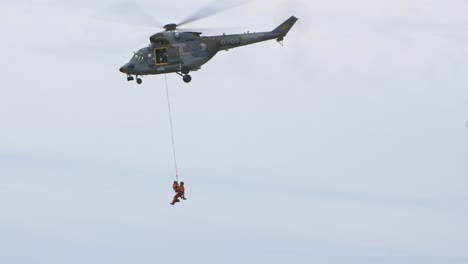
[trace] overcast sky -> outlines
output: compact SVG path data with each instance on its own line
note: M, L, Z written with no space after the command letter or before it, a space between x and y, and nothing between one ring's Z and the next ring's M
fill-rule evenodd
M148 37L161 29L140 27L96 20L95 15L121 2L115 1L16 1L0 0L1 63L0 108L0 263L16 264L171 263L425 263L468 264L468 66L468 2L460 0L377 0L282 1L260 0L193 23L190 27L226 28L225 33L272 30L293 14L300 19L285 39L283 47L272 41L219 53L199 71L191 73L193 81L186 85L177 74L167 75L171 100L180 177L186 184L188 200L171 207L174 170L164 76L144 76L142 86L130 81L118 69L131 58L132 52L148 44ZM177 23L206 3L186 0L164 2L147 0L137 2L162 23ZM135 14L130 9L126 23Z

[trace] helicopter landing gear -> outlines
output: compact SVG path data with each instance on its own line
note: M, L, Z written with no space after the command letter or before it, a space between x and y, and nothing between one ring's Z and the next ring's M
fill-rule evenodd
M191 80L192 79L190 75L187 74L183 76L183 80L185 83L189 83Z
M183 74L187 75L190 71L190 69L189 68L184 66L184 67L181 68L181 70L182 74Z
M135 79L133 76L129 75L127 77L127 81L132 81L136 79L137 84L141 84L142 83L142 79L138 77L138 75L135 76Z
M186 74L183 74L179 72L176 72L177 74L183 77L183 81L186 83L192 82L191 81L192 79L190 75Z

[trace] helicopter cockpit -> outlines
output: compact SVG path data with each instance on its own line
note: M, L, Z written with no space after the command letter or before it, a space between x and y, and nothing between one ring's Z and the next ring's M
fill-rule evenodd
M136 52L130 60L132 62L140 62L144 60L144 56L141 54L137 53Z
M150 53L151 48L143 48L134 53L134 54L130 60L130 62L137 63L141 63L146 61L151 64L152 59L153 61L153 55L151 51Z

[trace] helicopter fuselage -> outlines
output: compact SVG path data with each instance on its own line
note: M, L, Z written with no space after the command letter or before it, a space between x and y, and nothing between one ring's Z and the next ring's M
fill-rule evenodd
M200 36L202 33L194 32L189 32L167 31L158 33L151 36L149 46L141 49L135 52L131 60L120 68L120 72L127 74L129 81L133 79L132 75L137 76L138 83L142 83L138 76L171 73L177 73L183 76L185 82L190 82L191 78L188 74L191 71L197 71L207 62L217 54L217 52L273 39L281 41L292 26L297 20L294 16L286 21L274 30L269 32L251 33L211 36Z

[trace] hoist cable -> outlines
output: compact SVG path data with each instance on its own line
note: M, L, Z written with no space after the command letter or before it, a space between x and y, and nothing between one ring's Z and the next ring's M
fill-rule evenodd
M171 134L172 142L173 153L174 159L175 171L176 175L176 179L178 182L178 172L176 155L175 142L174 137L173 126L171 110L168 85L167 79L167 75L165 74L166 89L168 106L169 117Z

